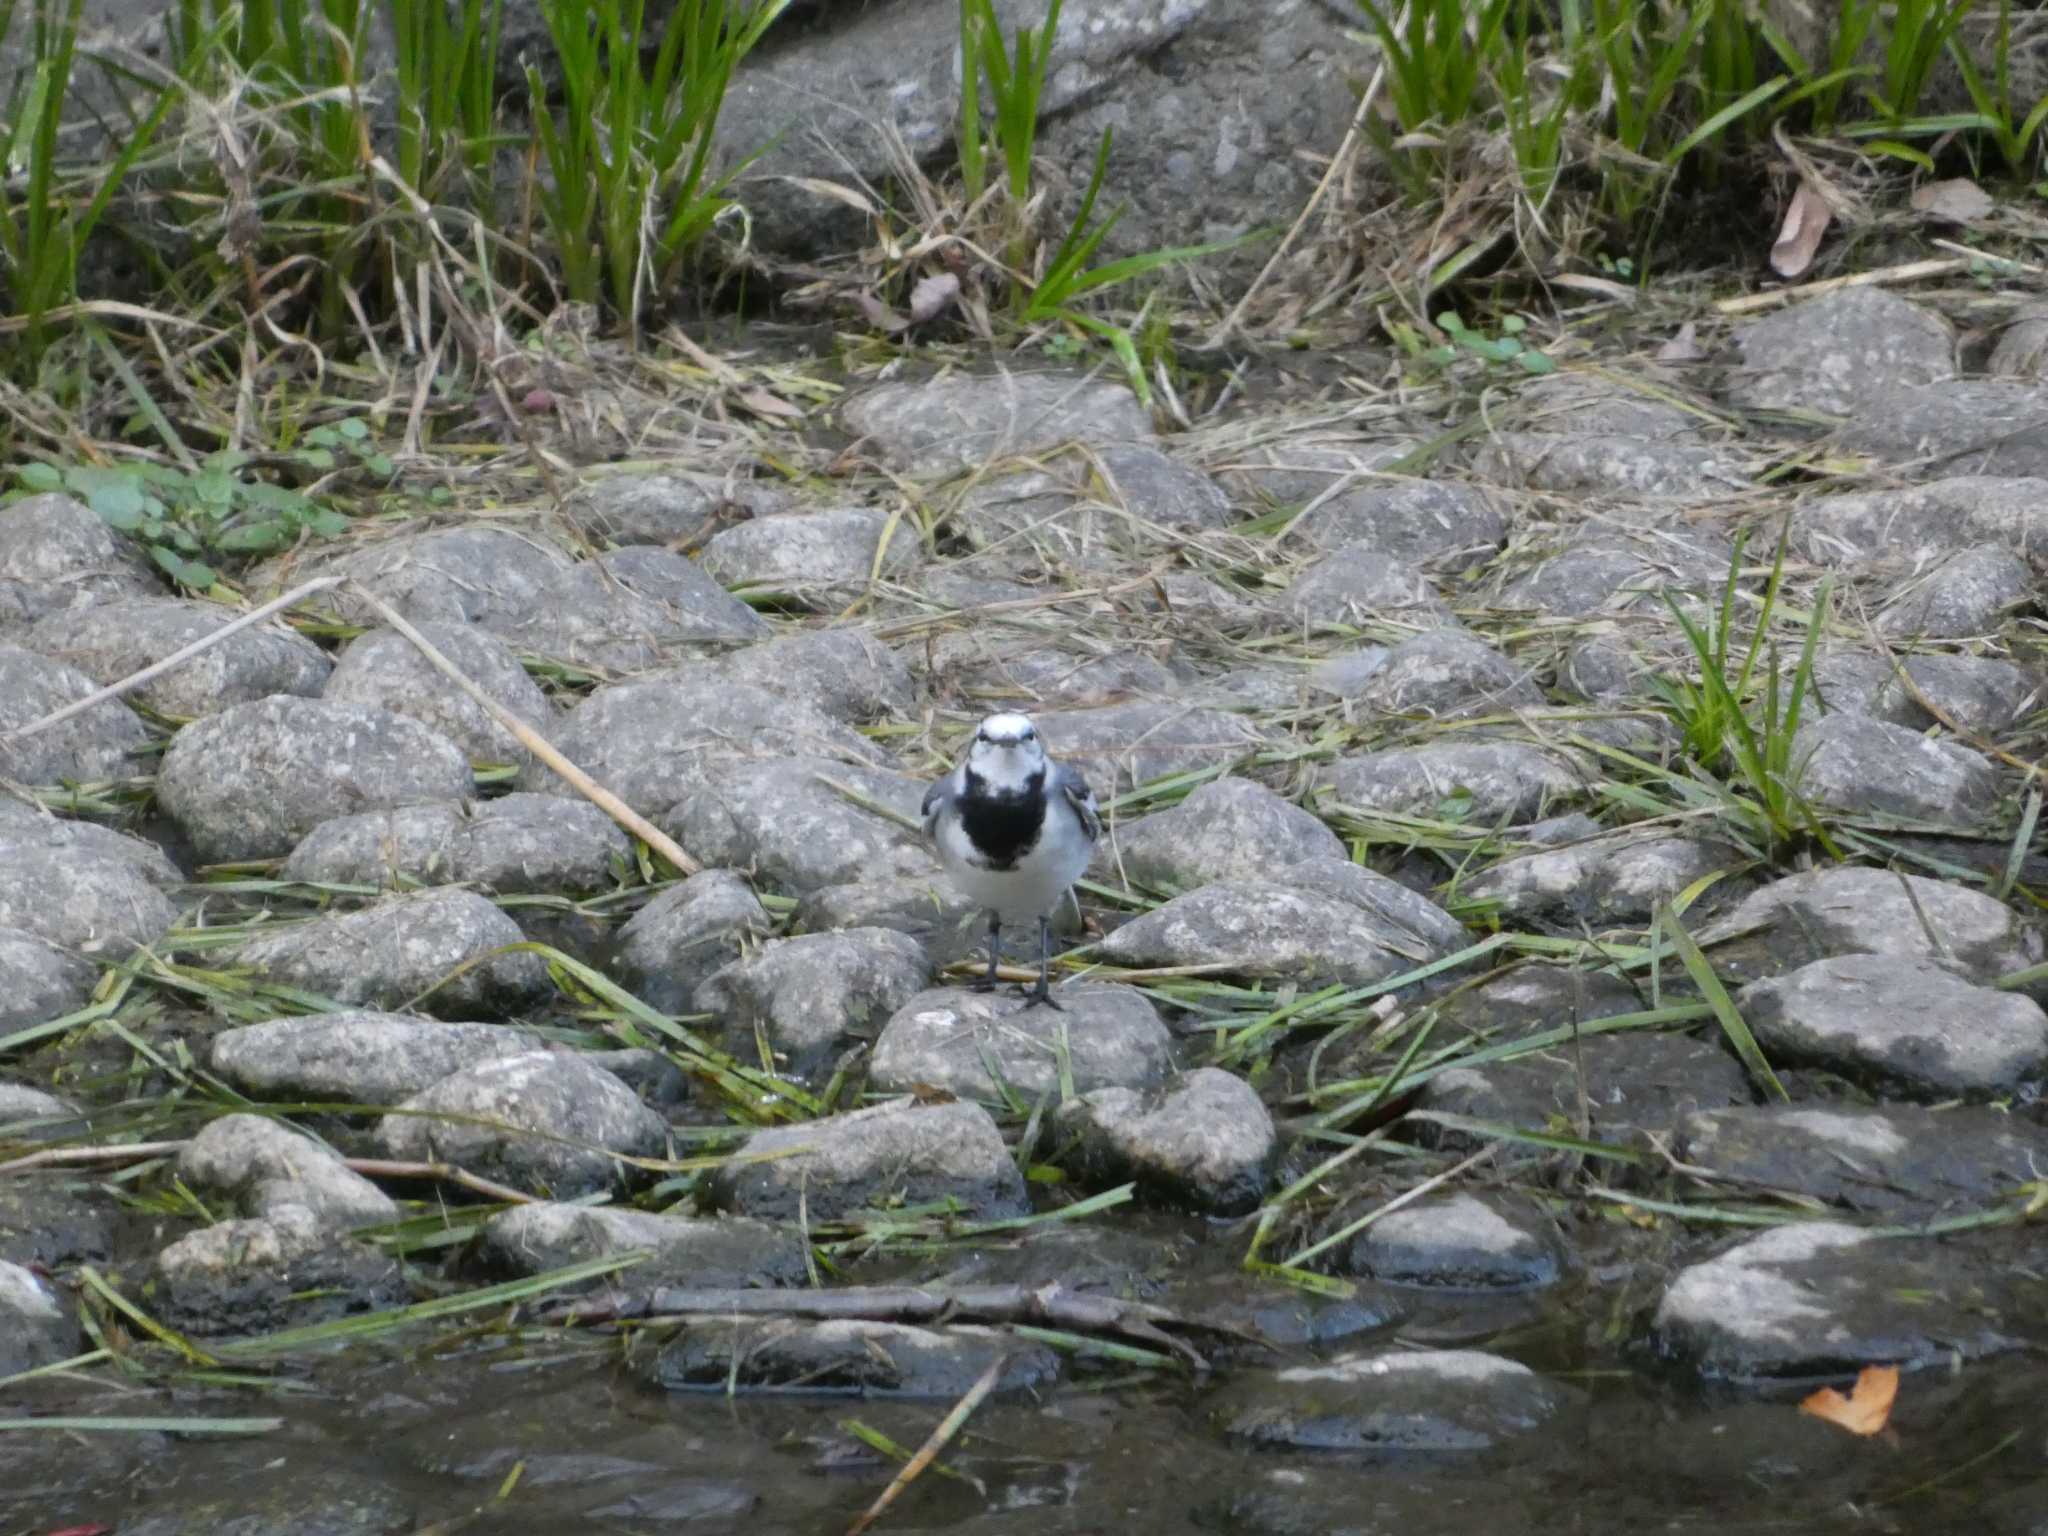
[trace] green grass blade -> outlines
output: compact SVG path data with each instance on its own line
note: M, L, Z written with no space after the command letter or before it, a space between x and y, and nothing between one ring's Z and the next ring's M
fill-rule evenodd
M1735 1051L1758 1086L1782 1103L1790 1099L1727 991L1669 903L1659 906L1655 918L1696 986L1698 986Z

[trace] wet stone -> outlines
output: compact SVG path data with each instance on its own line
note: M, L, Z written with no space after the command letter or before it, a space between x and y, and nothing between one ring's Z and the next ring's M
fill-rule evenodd
M164 589L137 553L122 542L93 510L66 494L46 493L30 496L0 508L0 640L14 624L24 626L49 614L130 598L161 596ZM0 722L1 731L13 722Z
M333 665L319 647L282 624L274 621L242 630L123 697L166 717L194 718L275 694L317 696ZM38 622L25 636L26 647L78 669L99 685L112 685L235 621L236 612L210 602L157 597L122 600L54 614Z
M1930 958L1982 983L2041 963L2042 937L2005 905L1981 891L1920 876L1858 866L1838 866L1785 877L1749 895L1738 907L1695 933L1721 978L1733 984L1779 974L1833 954L1868 953Z
M180 729L165 753L157 783L159 800L207 863L281 857L314 828L334 817L415 803L466 799L475 791L468 762L453 743L413 719L380 709L279 696L221 711Z
M1991 811L2000 794L1997 771L1989 759L1967 747L1928 738L1911 729L1855 715L1833 714L1801 727L1791 749L1794 764L1802 764L1798 790L1817 806L1854 813L1952 825L1970 823Z
M1930 639L1962 639L1994 632L2008 615L2034 602L2034 584L2027 562L2002 547L1982 546L1960 551L1905 585L1878 615L1878 627L1889 635Z
M849 882L924 872L934 861L919 825L926 783L899 773L811 756L768 763L735 757L701 767L694 790L655 818L659 824L704 863L752 870L769 887L791 896ZM878 814L861 800L887 807L906 821Z
M231 1114L209 1122L177 1155L178 1176L200 1193L227 1198L249 1217L272 1217L289 1207L302 1208L328 1229L340 1231L397 1221L399 1213L396 1203L367 1179L347 1167L335 1151L268 1118L250 1114Z
M0 933L17 935L11 943L0 945L0 960L11 952L26 979L38 978L51 997L78 980L78 963L125 958L135 947L155 943L176 921L176 909L161 887L168 865L158 856L148 859L130 856L118 834L88 839L33 825L25 829L0 828ZM26 996L10 993L1 1014ZM62 951L55 958L35 941Z
M325 1322L353 1314L398 1306L410 1300L398 1263L367 1245L341 1237L304 1205L283 1204L263 1217L224 1221L190 1233L161 1250L153 1264L147 1292L153 1313L173 1329L201 1335L246 1334Z
M126 778L147 770L135 756L149 741L149 732L135 712L119 699L108 699L63 722L26 737L8 740L8 733L93 694L97 685L78 669L27 650L0 644L0 776L29 786Z
M499 631L513 645L565 663L612 672L630 672L665 666L712 645L755 640L768 634L767 623L694 562L665 548L636 545L614 550L558 571L516 624Z
M686 1320L679 1332L640 1364L645 1378L668 1390L717 1389L800 1391L867 1396L958 1399L998 1360L1003 1361L995 1390L1012 1393L1052 1384L1059 1375L1058 1357L1043 1344L1022 1344L1008 1331L961 1325L932 1329L894 1323L839 1320L816 1322L786 1319L746 1320L707 1317Z
M1023 1181L993 1120L979 1105L961 1101L928 1104L904 1097L819 1121L760 1130L749 1136L744 1150L763 1159L719 1168L711 1175L710 1192L719 1208L775 1220L792 1220L804 1209L812 1221L833 1220L852 1211L897 1202L912 1205L952 1199L971 1220L1024 1215L1027 1205Z
M2048 386L2020 380L1976 378L1868 390L1836 438L1841 449L1868 455L1881 465L1911 464L1917 474L2031 477L2048 475Z
M516 1013L549 994L545 963L532 953L485 954L524 941L518 925L487 898L467 890L444 888L417 893L392 895L361 911L332 913L247 939L233 949L235 963L251 967L262 977L325 996L346 1007L398 1010L417 1000L434 1013L462 1018ZM481 960L450 980L451 973L472 960Z
M1314 859L1344 859L1344 843L1312 814L1250 780L1226 778L1196 787L1176 806L1118 826L1097 853L1097 867L1112 879L1119 873L1137 884L1160 890L1188 890L1214 880L1278 878L1287 867Z
M528 1031L495 1024L453 1022L366 1010L280 1018L225 1030L212 1039L211 1066L222 1078L259 1100L393 1106L457 1071L497 1057L524 1054L543 1048L540 1037Z
M1938 314L1878 288L1858 286L1802 302L1738 326L1731 339L1740 360L1726 382L1729 403L1750 410L1819 412L1834 416L1852 416L1874 387L1931 384L1954 376L1955 332Z
M1412 1203L1378 1219L1348 1248L1346 1272L1369 1277L1389 1285L1444 1292L1500 1292L1536 1290L1556 1283L1563 1269L1563 1253L1552 1226L1477 1195L1461 1192Z
M543 1051L489 1060L445 1077L402 1103L378 1124L376 1139L387 1157L418 1161L445 1161L519 1188L565 1200L614 1188L630 1175L612 1154L646 1157L662 1155L667 1141L667 1124L617 1078L570 1052Z
M676 540L702 536L720 517L736 513L764 517L786 509L790 494L770 481L672 470L614 473L584 480L562 505L563 515L588 538L617 545L666 545Z
M505 527L463 526L384 540L331 557L303 561L289 557L260 566L255 584L266 595L276 595L315 574L344 575L363 585L415 625L425 621L478 625L503 636L526 620L556 575L571 565L569 557L549 541ZM383 623L382 616L344 587L316 595L311 602L331 609L346 622L373 629Z
M894 468L919 474L946 474L977 467L1002 458L1035 456L1068 443L1108 446L1148 443L1155 435L1148 413L1124 385L1058 373L1004 373L985 377L957 375L915 383L889 383L858 393L841 408L841 424L851 434L866 439L868 450Z
M1339 759L1327 769L1327 797L1350 808L1432 818L1450 816L1488 826L1529 822L1545 815L1559 803L1580 798L1585 788L1580 774L1561 756L1518 741L1465 740L1435 742Z
M426 804L340 817L324 822L296 845L279 874L287 881L410 888L462 884L497 893L568 893L607 890L631 864L632 841L601 809L585 801L527 792L481 801Z
M1341 546L1305 570L1288 588L1279 601L1284 612L1297 622L1355 627L1374 622L1419 628L1456 627L1457 619L1418 567L1388 557L1368 543Z
M802 1078L815 1074L855 1041L872 1042L895 1011L924 988L930 976L930 960L915 939L887 929L857 928L767 941L752 953L727 964L697 987L691 1011L711 1014L736 1046L757 1035L766 1039L783 1069Z
M1061 1108L1056 1121L1062 1134L1080 1138L1071 1156L1095 1188L1135 1179L1150 1196L1170 1206L1220 1214L1239 1214L1258 1206L1277 1152L1277 1136L1271 1117L1255 1091L1240 1078L1217 1068L1200 1068L1154 1089L1111 1087L1084 1093Z
M17 1140L38 1141L61 1137L68 1138L78 1136L89 1130L89 1122L75 1105L60 1097L29 1086L0 1078L0 1141Z
M866 590L872 575L883 582L900 581L916 569L922 558L915 520L898 519L892 528L889 514L863 507L845 507L753 519L719 531L706 543L700 558L701 568L714 580L731 589L771 592L817 611L835 611Z
M1053 988L1059 1010L1030 1005L1003 993L944 987L922 992L899 1007L883 1029L869 1068L872 1085L882 1092L909 1091L923 1084L966 1098L1002 1103L1005 1088L1030 1100L1060 1089L1063 1067L1077 1094L1108 1086L1142 1088L1163 1082L1170 1068L1171 1035L1140 988L1071 981Z
M1816 1105L1771 1104L1703 1111L1683 1119L1675 1146L1679 1160L1708 1171L1720 1180L1800 1193L1849 1210L1898 1219L1920 1219L1994 1207L2048 1166L2048 1130L1995 1111L1971 1107L1936 1111L1904 1106L1870 1109Z
M1783 976L1751 983L1736 998L1738 1009L1771 1061L1822 1067L1904 1097L1934 1101L2031 1096L2048 1070L2048 1013L2028 997L1972 985L1928 959L1863 954L1819 960Z
M1430 1352L1389 1351L1341 1355L1325 1363L1293 1367L1229 1382L1217 1394L1214 1414L1228 1438L1268 1449L1441 1454L1482 1451L1541 1429L1563 1406L1566 1394L1517 1362L1471 1349Z
M387 710L413 718L455 744L471 762L522 765L529 760L526 749L476 702L433 666L407 638L389 629L377 629L359 636L342 652L321 694L329 701ZM554 707L503 639L475 625L429 621L416 626L419 632L487 695L545 738L550 735L556 717Z
M1505 858L1465 882L1461 893L1469 902L1490 903L1501 917L1524 921L1589 922L1608 925L1645 923L1659 904L1671 900L1704 876L1742 860L1735 848L1703 838L1630 832Z
M1501 432L1490 435L1473 455L1473 473L1496 484L1552 494L1634 498L1709 499L1753 488L1744 456L1732 447L1613 434Z
M109 1200L89 1198L78 1188L45 1180L16 1178L0 1181L0 1260L49 1271L82 1263L105 1264L112 1251L116 1215Z
M1376 477L1340 491L1303 512L1288 526L1287 539L1324 551L1365 550L1430 571L1464 571L1492 557L1505 539L1507 520L1500 498L1481 487L1460 483Z
M1094 708L1037 712L1036 722L1051 754L1078 767L1100 798L1113 795L1153 780L1234 759L1255 751L1263 744L1256 727L1242 717L1219 710L1158 700L1140 700Z
M704 677L652 679L601 687L567 716L553 743L572 761L645 817L659 818L680 802L701 795L712 763L777 759L799 757L861 765L877 764L880 754L854 730L801 698L781 696L769 689ZM534 764L522 773L517 787L544 793L567 792L552 770Z
M490 1218L479 1232L472 1255L479 1268L493 1276L524 1277L639 1249L652 1249L654 1257L611 1276L591 1280L585 1287L619 1283L640 1290L657 1286L712 1288L784 1287L804 1284L806 1275L802 1243L795 1233L745 1217L704 1218L542 1201L510 1208Z
M1947 553L1985 544L1999 544L2022 557L2039 550L2048 534L2048 479L1956 474L1915 487L1804 497L1793 507L1791 529L1793 547L1818 564L1851 571L1873 562L1923 565Z
M1900 1244L1839 1223L1802 1221L1738 1241L1715 1257L1684 1269L1672 1280L1658 1306L1651 1336L1655 1349L1708 1377L1747 1380L1828 1376L1854 1371L1864 1365L1935 1366L1996 1353L2019 1345L2000 1325L1997 1305L1985 1305L1983 1275L1960 1243Z
M193 1495L153 1502L139 1517L121 1520L121 1536L282 1536L377 1536L414 1526L420 1517L412 1501L396 1490L370 1481L353 1465L343 1472L306 1464L309 1458L281 1457L264 1467L238 1469L233 1476L234 1492L224 1496Z
M53 1289L24 1266L0 1258L0 1378L73 1357L79 1352L79 1328Z
M1431 1122L1429 1116L1443 1114L1550 1134L1580 1135L1581 1063L1585 1093L1586 1131L1592 1140L1625 1147L1649 1137L1666 1137L1692 1112L1752 1103L1753 1095L1739 1061L1718 1045L1680 1035L1633 1031L1583 1036L1575 1053L1570 1043L1500 1061L1446 1068L1426 1081L1419 1104L1425 1132L1432 1144L1461 1151L1483 1144L1483 1133ZM1508 1160L1545 1155L1535 1148L1505 1148Z
M661 1012L688 1012L697 986L726 963L739 958L748 939L771 932L774 925L746 880L726 869L704 869L659 894L621 927L610 968L636 996Z
M1242 976L1318 987L1335 981L1346 986L1369 985L1420 966L1461 945L1465 931L1431 903L1393 881L1329 859L1294 867L1275 881L1221 880L1180 896L1114 929L1098 946L1099 954L1117 964L1138 967L1226 964ZM1341 875L1355 869L1358 878Z
M1647 1009L1649 999L1621 977L1601 972L1578 971L1559 965L1530 963L1447 997L1438 1004L1440 1029L1459 1031L1498 1042L1543 1031Z
M1358 695L1362 705L1385 714L1440 719L1501 713L1543 702L1531 678L1481 639L1460 631L1439 630L1419 635L1395 647Z

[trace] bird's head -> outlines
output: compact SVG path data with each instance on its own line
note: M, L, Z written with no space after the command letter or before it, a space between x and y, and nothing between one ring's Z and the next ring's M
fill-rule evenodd
M1048 757L1033 721L1021 714L1005 713L988 716L980 723L967 751L967 771L995 794L1020 793L1045 772Z

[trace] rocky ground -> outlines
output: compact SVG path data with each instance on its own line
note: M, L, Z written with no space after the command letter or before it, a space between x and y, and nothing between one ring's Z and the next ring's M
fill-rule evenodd
M589 473L561 504L372 524L248 575L254 597L341 573L410 620L472 679L704 866L678 878L424 661L347 585L47 730L8 735L225 623L220 606L177 597L84 506L48 495L0 509L0 1143L0 1386L39 1412L160 1412L293 1412L173 1366L289 1360L335 1322L438 1299L467 1349L617 1351L610 1332L506 1315L523 1279L544 1295L968 1282L1156 1303L1200 1356L1182 1448L1554 1457L1619 1371L1683 1404L1711 1386L1758 1457L1800 1435L1781 1390L1879 1361L1942 1374L2042 1345L2048 1024L2038 828L2048 389L2024 376L1958 377L1959 337L1935 310L1860 288L1735 326L1710 366L1632 362L1487 383L1470 412L1389 399L1225 416L1167 436L1121 384L1054 372L901 377L848 392L830 438L778 446L801 480L710 475L694 463ZM870 1317L721 1319L694 1312L625 1350L631 1420L667 1393L832 1390L950 1400L994 1367L999 1398L1085 1469L1085 1415L1124 1376L1181 1382L1183 1355L1064 1328ZM947 889L915 825L923 788L992 708L1023 708L1094 783L1111 827L1060 961L1058 1013L966 989L980 922ZM1781 528L1788 553L1759 670L1788 695L1814 613L1813 684L1771 796L1729 759L1688 767L1671 681L1702 676L1676 613L1712 630L1741 535L1732 676L1762 605ZM698 1485L668 1513L617 1504L618 1467L554 1468L556 1512L640 1530L688 1516L807 1530L845 1447L842 1403L800 1423L810 1475ZM296 1530L373 1531L475 1505L474 1462L429 1493L300 1479L273 1492ZM1317 1461L1291 1489L1262 1474L1222 1500L1239 1530L1349 1530ZM22 1515L105 1516L105 1488L0 1438L0 1470L42 1480ZM136 1442L135 1531L221 1530L218 1487L148 1495L153 1440ZM318 1385L410 1420L385 1365L320 1359ZM1053 1505L1113 1507L1087 1471Z

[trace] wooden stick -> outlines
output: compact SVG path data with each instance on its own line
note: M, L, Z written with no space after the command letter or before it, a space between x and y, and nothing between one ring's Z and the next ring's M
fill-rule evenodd
M330 575L313 579L177 650L169 656L38 719L0 735L0 742L16 741L41 732L169 672L231 636L316 593L340 585L344 578Z
M1937 258L1907 263L1892 267L1821 280L1808 284L1763 292L1716 302L1715 311L1727 315L1740 315L1853 287L1902 283L1967 271L1972 262L1959 258Z
M517 1204L538 1203L537 1197L487 1179L454 1165L443 1162L415 1162L375 1159L344 1158L344 1164L358 1174L368 1177L397 1178L429 1178L452 1183L495 1200Z
M964 1426L975 1410L994 1389L1000 1379L1006 1359L998 1355L870 1506L849 1528L846 1536L862 1536L916 1478L923 1473Z
M188 1144L186 1139L116 1145L49 1148L0 1163L0 1175L43 1166L86 1166L102 1163L120 1163L142 1161L179 1152Z
M704 867L664 833L572 763L526 722L519 719L471 680L413 626L384 601L358 583L351 582L352 590L379 614L385 623L409 641L435 668L444 674L537 758L629 832L643 840L685 875L697 873Z

